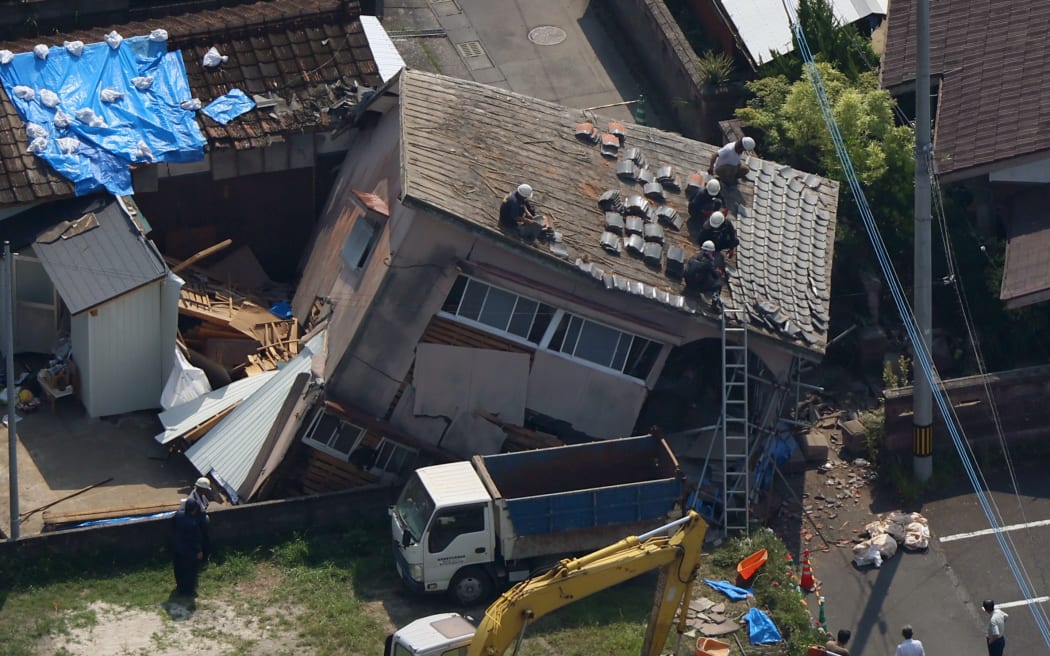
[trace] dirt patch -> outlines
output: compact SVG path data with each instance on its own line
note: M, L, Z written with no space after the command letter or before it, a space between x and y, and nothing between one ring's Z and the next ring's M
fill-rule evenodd
M293 631L245 612L231 603L220 600L203 601L195 607L184 601L170 600L153 609L133 609L97 601L88 608L96 619L87 626L77 626L64 635L50 637L39 644L38 652L41 656L59 653L74 656L93 656L97 653L118 656L183 656L190 653L199 656L220 656L249 653L257 655L272 656L287 654L306 655L311 652L299 644ZM291 609L283 608L282 615L295 614Z

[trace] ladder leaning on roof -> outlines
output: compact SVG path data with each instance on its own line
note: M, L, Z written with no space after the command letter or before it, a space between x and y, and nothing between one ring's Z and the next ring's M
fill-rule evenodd
M748 371L747 309L731 309L727 306L722 313L721 328L722 350L722 426L723 453L722 500L723 504L722 527L726 533L741 530L746 534L749 528L750 490L749 472L750 450L748 391L749 378Z

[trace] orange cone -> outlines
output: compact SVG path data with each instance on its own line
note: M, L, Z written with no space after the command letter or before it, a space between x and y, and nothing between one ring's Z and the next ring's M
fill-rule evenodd
M803 554L802 571L801 577L799 583L799 587L804 591L809 592L813 590L815 586L815 583L809 558L810 551L806 549Z

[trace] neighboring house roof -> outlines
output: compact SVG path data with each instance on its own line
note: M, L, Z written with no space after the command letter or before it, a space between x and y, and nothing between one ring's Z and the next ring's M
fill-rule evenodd
M605 220L597 200L605 190L619 190L624 197L642 193L641 185L618 180L615 162L602 157L597 146L575 138L575 126L586 119L603 129L608 122L589 113L472 82L406 69L401 78L403 201L464 223L471 228L564 266L595 286L614 288L693 313L689 302L680 295L683 284L626 252L613 256L599 245ZM737 269L728 288L729 305L748 308L753 328L820 354L826 343L838 183L753 157L751 181L738 184L740 206L730 213L743 243L737 252ZM625 147L638 147L652 169L670 164L684 189L687 175L706 168L716 147L653 128L627 125ZM562 238L560 255L542 240L531 245L500 230L497 211L503 196L522 182L529 182L537 192L533 199L541 213L549 214ZM665 227L665 244L684 247L687 257L699 249L684 226L681 232ZM667 192L668 202L686 219L688 213L685 193Z
M1015 195L1012 200L1012 206L1006 222L1007 236L1005 260L1000 293L1000 299L1006 302L1007 308L1015 309L1050 299L1050 260L1047 256L1047 250L1050 243L1050 223L1047 219L1045 187L1039 187Z
M157 442L164 445L182 436L224 412L234 407L257 391L279 372L275 370L247 377L202 395L192 400L173 407L157 414L165 430L154 436Z
M718 0L723 15L736 35L740 47L753 65L758 66L771 60L777 55L788 53L794 50L793 38L788 16L782 0ZM829 0L834 13L843 24L850 24L872 15L886 15L888 0ZM797 0L794 4L797 10Z
M35 44L61 45L65 40L100 41L112 28L126 36L145 34L159 28L169 31L168 50L181 49L192 93L205 104L235 88L272 99L224 126L199 113L198 121L211 148L233 148L239 150L266 146L291 135L332 129L356 101L349 88L353 81L374 88L383 82L360 18L360 3L335 0L273 0L122 24L109 28L0 43L0 47L21 53L32 49ZM5 94L0 92L0 206L73 195L73 186L29 152L23 123ZM207 70L202 67L203 56L213 46L230 59L217 69ZM391 67L386 56L383 66Z
M18 239L27 245L31 240L33 250L71 314L75 315L164 277L168 269L162 257L117 200L107 196L93 196L52 203L28 210L24 215L0 223L0 231L7 236L9 228L17 231L19 226L32 226L33 239ZM81 232L74 222L90 214L94 215L97 227L89 227L93 222L80 223ZM66 235L52 239L46 235L53 230Z
M1044 36L1050 20L1050 3L1006 0L975 2L968 0L940 0L930 4L930 50L931 76L940 79L939 90L934 86L937 103L934 142L934 169L948 179L962 179L1018 163L1017 159L1050 157L1050 104L1045 78L1050 66L1050 44ZM887 40L882 65L882 85L891 91L909 89L914 82L916 69L916 0L893 0L888 22Z
M311 372L313 357L323 352L326 332L321 331L305 344L297 357L284 364L272 378L239 405L205 435L186 451L185 455L202 475L213 473L227 485L230 491L245 497L256 481L249 480L254 465L275 424L299 374Z

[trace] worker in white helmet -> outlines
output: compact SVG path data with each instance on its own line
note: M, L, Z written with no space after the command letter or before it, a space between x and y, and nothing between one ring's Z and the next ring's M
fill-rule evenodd
M509 227L516 227L527 221L535 220L537 213L530 200L534 193L532 187L527 184L520 184L515 190L511 192L504 198L500 207L500 224Z
M713 242L708 240L703 243L700 250L688 259L684 268L685 289L683 293L688 294L706 294L711 296L711 310L720 311L722 307L720 297L722 288L727 279L725 260L716 248Z
M726 207L721 192L721 185L718 179L712 177L708 179L704 187L690 198L688 207L690 220L705 221L713 212L722 210Z
M712 213L704 223L697 240L702 243L709 240L714 244L717 251L722 252L731 257L733 251L740 243L734 226L727 216L720 210Z
M195 516L199 525L203 555L203 559L206 560L210 554L210 519L207 510L210 503L210 495L212 488L209 478L202 476L195 481L194 488L187 497L187 501L191 500L195 502L199 509L199 511Z
M755 149L755 140L750 137L745 137L740 140L729 142L711 156L708 173L716 175L723 184L734 184L739 179L745 177L749 169L746 164L742 163L742 155L745 151L750 152Z

